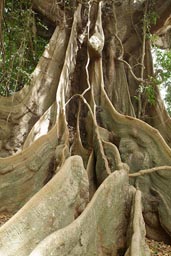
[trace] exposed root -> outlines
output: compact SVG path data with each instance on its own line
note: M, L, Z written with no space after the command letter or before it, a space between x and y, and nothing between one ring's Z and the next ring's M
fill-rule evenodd
M124 241L124 236L125 236L123 227L127 222L124 214L125 202L125 196L126 196L128 187L127 173L124 171L119 171L109 176L99 188L96 192L90 203L81 215L70 225L65 228L53 233L42 241L29 256L43 255L41 256L58 255L74 255L83 255L87 256L98 255L117 255L118 250L123 247Z
M84 209L88 201L88 182L86 172L83 166L82 160L79 156L69 157L68 159L60 170L47 185L42 188L24 207L5 224L0 229L0 255L13 256L26 256L33 250L40 241L53 232L71 223Z
M137 190L136 191L134 197L134 199L132 211L131 221L129 229L129 234L130 244L129 248L126 253L125 256L150 256L150 252L145 240L145 234L146 236L145 229L145 225L142 214L142 208L141 195L141 191Z

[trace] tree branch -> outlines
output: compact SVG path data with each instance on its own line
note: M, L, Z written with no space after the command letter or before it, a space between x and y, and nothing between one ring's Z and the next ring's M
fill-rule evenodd
M60 23L62 22L64 17L64 13L60 8L57 2L58 1L52 0L45 0L47 1L41 0L31 0L33 5L33 9L41 13L48 18L51 22L55 24Z

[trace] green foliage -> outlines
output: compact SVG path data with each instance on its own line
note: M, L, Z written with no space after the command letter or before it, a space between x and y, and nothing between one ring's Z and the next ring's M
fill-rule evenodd
M30 75L34 69L43 50L47 42L46 40L38 36L36 32L35 15L31 8L31 4L30 1L19 0L21 1L6 0L4 12L3 37L3 46L1 50L0 59L0 94L4 96L10 95L14 92L20 90L24 85L29 83Z
M146 80L146 84L140 84L138 89L138 93L142 95L143 93L146 96L148 103L151 103L149 104L154 105L156 101L154 86L154 79L151 77L150 76L147 82ZM136 99L138 100L138 98L136 95L135 98Z
M158 16L155 11L151 10L147 13L146 18L147 29L148 28L147 30L149 31L151 27L151 25L156 25L158 17Z
M155 59L154 67L155 71L155 76L154 78L150 78L152 82L153 85L160 85L160 87L165 94L164 101L167 109L170 114L171 112L171 91L170 87L171 83L171 50L162 50L155 47L153 47L153 55ZM151 41L152 45L155 45L155 41L157 41L157 35L151 35L150 31L151 27L151 25L155 25L157 21L158 17L155 12L155 7L156 1L154 0L150 0L152 1L149 1L148 11L146 17L146 25L147 29L146 30L147 34L147 38ZM151 95L150 98L154 98L152 96L151 86L150 86L147 94Z
M166 50L156 49L156 48L153 50L156 57L155 66L154 64L156 75L156 79L159 85L160 83L162 88L163 86L165 93L164 100L168 113L171 114L171 50Z
M152 105L155 105L156 100L154 86L151 84L147 84L149 85L145 86L145 91L147 98L148 102Z
M149 80L149 84L147 86L143 86L143 92L145 92L150 103L154 105L155 101L154 85L160 85L160 87L164 87L165 94L164 101L169 114L171 114L171 50L162 50L157 48L153 48L153 55L155 55L155 63L154 67L156 72L155 73L155 77L151 77L147 80ZM144 18L144 23L146 27L146 38L150 40L152 44L155 44L156 38L158 36L150 34L151 27L152 25L156 25L158 17L158 16L154 10L155 10L155 6L156 2L157 1L153 0L149 2L148 10Z
M155 67L156 71L157 79L160 80L161 80L161 82L166 84L170 81L171 77L171 50L165 50L155 49L156 59Z
M155 8L156 0L152 0L148 2L147 3L147 7L146 5L147 9L144 17L143 23L145 27L145 31L146 35L145 34L146 39L151 39L149 40L153 39L150 37L152 37L151 32L151 28L154 24L155 26L159 17L157 13L155 12Z

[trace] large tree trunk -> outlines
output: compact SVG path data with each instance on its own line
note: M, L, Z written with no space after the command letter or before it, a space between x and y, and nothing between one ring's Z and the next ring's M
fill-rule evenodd
M71 1L69 8L50 0L45 5L43 0L33 1L33 8L45 15L52 23L57 25L53 35L33 74L30 87L26 87L9 98L0 97L0 213L17 213L0 228L0 256L73 255L86 255L138 256L151 255L144 239L146 235L153 239L169 242L171 235L171 192L169 188L171 180L171 121L161 100L158 88L154 84L155 104L150 104L146 95L138 92L140 85L147 85L149 76L153 75L152 59L149 42L145 34L143 19L144 15L153 8L160 18L155 26L150 28L153 33L162 27L169 14L168 9L171 5L171 1L156 1L154 6L145 1L87 1L81 2Z

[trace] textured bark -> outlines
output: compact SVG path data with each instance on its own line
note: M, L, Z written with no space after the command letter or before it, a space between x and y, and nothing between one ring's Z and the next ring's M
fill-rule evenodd
M67 38L66 31L57 27L51 39L49 44L43 54L37 66L32 75L31 79L30 86L26 85L22 90L16 93L8 98L0 97L0 141L1 139L0 147L1 151L0 156L3 157L7 156L21 150L22 145L30 130L36 122L41 116L51 105L55 100L55 96L58 83L63 65L64 57L65 55Z
M150 255L145 240L145 236L158 240L170 241L171 233L171 194L169 189L171 176L171 151L170 147L171 135L171 121L161 100L158 88L154 84L155 104L151 106L145 94L138 94L140 84L147 85L148 77L153 75L152 59L149 41L143 33L143 18L146 11L150 11L150 5L144 1L84 1L83 3L72 1L72 10L65 8L64 1L56 2L48 0L46 4L41 0L32 2L35 9L44 15L57 27L41 59L33 74L30 87L26 87L11 97L0 99L0 139L1 143L0 174L0 212L19 212L0 228L0 255L14 256L57 255L107 255L118 256ZM168 8L171 2L157 0L154 11L161 16L156 25L151 27L152 33L160 30L168 16ZM89 202L86 207L89 183Z
M52 23L57 24L57 23L61 23L64 18L64 12L59 8L58 3L54 0L49 0L46 2L42 0L32 0L33 7L34 9L42 14L49 19Z
M99 188L95 194L91 202L83 213L71 224L65 228L53 233L42 241L30 255L30 256L43 255L41 256L50 255L88 255L86 256L95 255L116 255L125 242L125 232L124 227L127 223L126 217L124 212L126 208L126 203L125 199L128 191L128 177L126 172L122 170L109 176Z
M66 161L59 173L55 175L51 181L41 190L15 215L1 228L0 235L0 255L4 255L8 256L12 255L21 256L29 255L40 241L53 232L69 224L83 211L88 200L88 181L84 167L81 158L76 156L73 156Z
M138 190L137 190L134 195L134 200L132 210L132 216L130 226L128 230L129 230L129 234L130 236L128 240L130 239L130 246L127 251L125 255L126 256L150 256L150 251L145 242L145 236L146 234L145 229L145 225L144 220L142 215L142 211L141 192Z
M45 184L52 174L53 170L53 166L52 164L55 158L55 150L57 143L57 137L56 135L57 131L55 126L51 132L44 136L40 138L37 142L33 144L28 148L20 153L14 156L6 158L0 158L0 187L1 191L0 196L0 211L9 212L14 212L20 208L33 195Z

